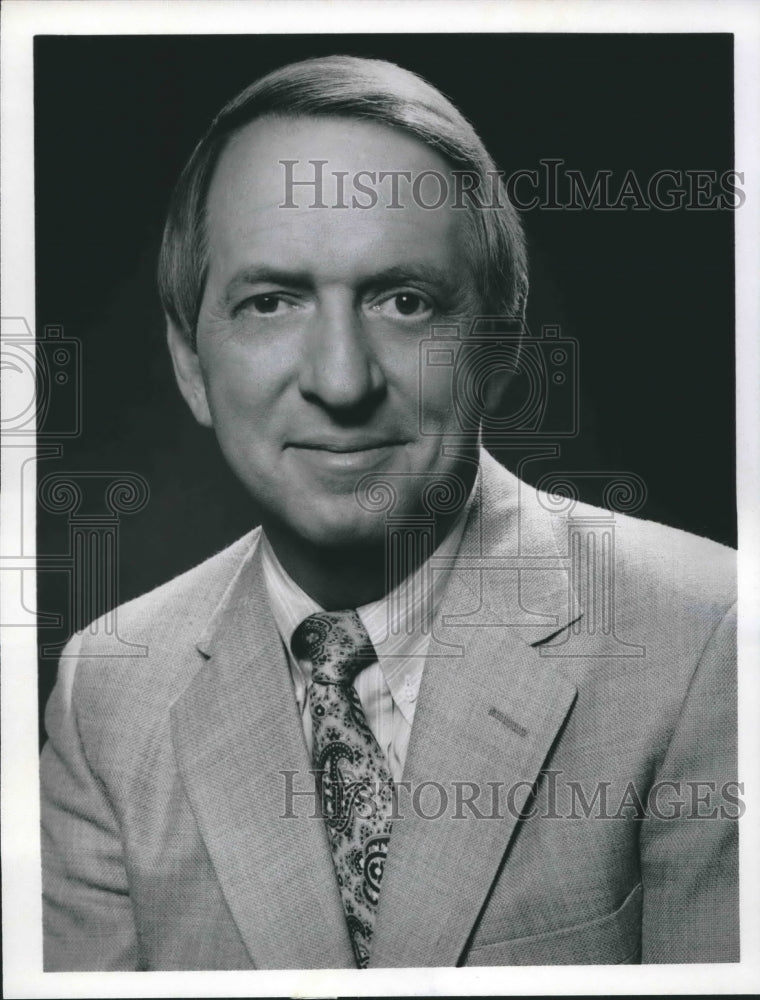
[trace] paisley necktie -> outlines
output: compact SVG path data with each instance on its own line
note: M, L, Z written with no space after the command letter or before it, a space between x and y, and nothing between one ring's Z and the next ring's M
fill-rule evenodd
M390 834L394 792L391 774L384 755L369 726L352 681L360 671L378 659L362 622L354 610L312 614L297 627L290 642L293 654L300 661L312 664L312 676L309 699L313 728L313 760L321 791L321 802L349 931L358 967L366 968L369 962L371 939Z

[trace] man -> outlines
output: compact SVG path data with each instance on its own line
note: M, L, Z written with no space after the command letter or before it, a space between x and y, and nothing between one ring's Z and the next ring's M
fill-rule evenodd
M178 387L201 425L213 427L226 458L261 508L262 526L192 571L119 610L120 633L148 654L116 660L100 654L97 634L72 639L48 708L42 767L46 969L216 969L734 961L738 959L733 552L712 542L531 490L480 450L479 424L503 413L527 287L525 250L518 219L506 200L483 204L495 168L475 132L444 97L417 77L388 63L335 56L289 66L251 85L221 112L185 167L170 208L159 272Z

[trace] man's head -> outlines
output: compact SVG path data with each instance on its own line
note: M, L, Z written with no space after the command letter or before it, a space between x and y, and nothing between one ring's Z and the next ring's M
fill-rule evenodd
M435 322L467 326L475 314L521 314L525 296L525 253L519 221L505 197L499 210L456 206L449 200L433 209L435 190L375 184L373 198L354 198L354 179L396 174L445 178L453 191L455 170L481 177L483 192L493 188L493 164L473 129L440 93L413 74L385 62L336 57L291 65L253 84L222 110L183 172L170 209L161 256L160 287L169 323L169 339L180 387L199 422L214 427L227 460L259 504L269 533L322 548L382 543L383 519L356 500L356 485L369 474L387 480L398 498L394 514L419 513L423 487L448 474L470 483L477 443L472 441L454 456L441 449L442 438L459 430L451 400L451 370L428 371L425 388L425 434L420 427L420 345ZM311 161L321 161L322 197L315 200L314 187L288 186L288 180L314 171Z
M287 65L252 83L222 109L196 147L175 188L169 210L159 264L159 287L166 314L193 344L208 265L208 250L205 220L208 189L217 164L232 135L255 120L268 115L306 117L334 116L383 124L414 137L438 152L450 165L473 176L482 200L494 202L493 191L498 192L499 209L479 210L466 194L461 198L470 228L471 251L483 312L495 315L519 315L524 308L527 285L527 264L522 226L502 187L495 179L496 167L475 130L449 100L419 76L386 61L334 55ZM302 150L300 160L309 159Z

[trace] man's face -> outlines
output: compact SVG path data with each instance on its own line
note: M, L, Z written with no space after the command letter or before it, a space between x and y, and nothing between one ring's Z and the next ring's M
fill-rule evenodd
M334 206L353 201L352 178L361 171L435 171L449 177L447 163L423 143L383 125L336 118L273 118L256 121L233 138L220 160L210 188L207 212L209 268L197 329L197 373L194 390L183 389L201 423L212 423L228 462L262 509L262 520L290 538L326 547L381 543L386 513L369 512L354 495L359 481L369 473L390 483L397 496L393 515L419 513L421 489L443 473L454 473L471 483L473 464L442 454L440 435L458 431L451 395L451 368L430 369L425 376L425 434L419 426L420 344L435 323L467 323L477 306L466 241L466 213L448 205L430 211L414 201L410 185L402 180L394 209L390 181L375 183L379 202L372 208ZM287 172L279 160L298 160L292 175L297 180L315 175L310 160L324 160L322 200L327 207L314 207L314 187L285 187ZM426 203L435 201L438 188L421 188ZM280 207L289 197L296 207ZM349 173L337 181L333 172Z

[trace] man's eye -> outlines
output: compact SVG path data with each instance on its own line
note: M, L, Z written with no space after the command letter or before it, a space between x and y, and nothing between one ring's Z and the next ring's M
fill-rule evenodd
M232 309L235 316L248 313L264 316L265 315L272 316L283 313L294 304L280 292L272 292L268 293L260 293L249 296Z
M420 318L430 313L432 309L431 303L424 297L416 292L399 292L379 303L376 307L383 314L393 317L399 317Z
M250 297L243 305L251 307L256 312L260 314L273 314L277 312L280 305L283 304L280 296L272 293L265 293Z

